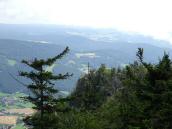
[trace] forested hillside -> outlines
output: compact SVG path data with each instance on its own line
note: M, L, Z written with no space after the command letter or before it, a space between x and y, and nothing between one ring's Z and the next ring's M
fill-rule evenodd
M118 32L118 31L105 35L109 30L98 31L96 30L87 30L79 29L66 28L62 27L59 31L49 31L51 27L43 28L44 32L35 30L31 33L29 28L25 32L22 26L16 26L20 28L17 32L14 25L4 27L12 31L8 34L4 29L3 37L0 41L0 92L14 93L12 95L2 96L1 102L6 103L1 106L1 110L0 118L12 123L9 127L41 129L172 129L171 99L172 63L170 54L172 53L171 47L166 48L168 42L157 40L152 38L139 35L130 35ZM21 92L27 94L16 98L14 92ZM30 110L29 116L21 112ZM120 37L118 39L112 38L115 34ZM18 102L26 104L22 107ZM68 48L64 48L69 45L70 52ZM93 35L96 31L97 35ZM17 126L13 125L17 122ZM62 58L66 53L67 55Z
M35 85L35 82L44 81L51 84L50 80L57 79L61 79L66 76L61 74L56 77L50 72L48 73L37 68L43 64L52 65L49 61L55 61L56 57L45 60L35 60L30 63L24 61L28 66L33 67L39 71L37 73L29 72L31 73L23 72L21 75L32 79L32 83L27 87L34 93L25 99L35 104L37 112L31 116L26 117L24 120L25 124L30 128L37 129L108 129L171 129L172 127L171 120L172 122L172 99L171 101L172 93L172 62L167 53L166 52L156 64L145 62L144 57L144 52L142 48L139 48L136 54L136 60L132 63L122 68L107 68L104 64L98 69L91 69L88 66L88 73L83 76L81 76L77 83L75 90L67 97L58 99L52 96L45 96L52 92L54 95L54 89L48 88L46 82L45 85ZM51 92L42 92L45 94L41 94L39 86L43 86L44 91L50 90ZM39 101L45 101L42 106ZM43 97L43 100L38 100L39 97Z

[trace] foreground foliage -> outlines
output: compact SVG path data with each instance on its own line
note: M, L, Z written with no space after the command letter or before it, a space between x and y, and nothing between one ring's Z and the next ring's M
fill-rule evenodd
M123 79L121 80L123 85L113 97L103 106L101 110L103 113L101 115L104 121L106 121L103 128L107 127L111 129L172 129L172 63L168 55L165 53L162 59L159 60L158 64L154 65L154 64L147 63L143 61L143 49L139 49L137 55L140 61L135 63L128 66L123 70L125 74Z
M85 75L81 77L78 81L76 88L71 95L67 99L70 101L60 101L56 102L53 112L47 112L44 114L43 123L40 123L47 129L172 129L172 62L169 58L168 54L164 53L164 55L157 64L145 63L143 56L143 49L139 48L137 54L138 60L131 64L130 64L123 68L119 69L110 69L103 65L97 70L91 70ZM29 119L34 123L36 129L41 129L39 118L42 113L38 112Z

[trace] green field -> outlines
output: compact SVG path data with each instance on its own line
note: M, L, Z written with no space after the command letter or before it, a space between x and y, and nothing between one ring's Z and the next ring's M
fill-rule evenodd
M17 125L12 129L26 129L23 124L19 124Z

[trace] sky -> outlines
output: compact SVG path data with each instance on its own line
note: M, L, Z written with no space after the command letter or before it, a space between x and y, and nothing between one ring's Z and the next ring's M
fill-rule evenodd
M172 0L0 0L0 23L23 24L57 24L64 25L85 26L97 28L114 28L125 31L133 32L137 32L142 34L154 36L155 38L164 39L172 42Z

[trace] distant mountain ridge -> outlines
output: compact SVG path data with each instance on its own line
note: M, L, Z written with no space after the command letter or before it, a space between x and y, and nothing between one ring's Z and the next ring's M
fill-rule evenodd
M30 25L20 24L0 24L0 38L11 39L25 40L44 41L48 41L50 42L60 44L58 43L64 44L64 43L68 44L71 39L75 39L77 41L81 39L85 41L85 42L89 42L91 39L91 42L98 41L98 42L113 43L119 42L134 43L141 43L167 48L172 48L172 46L168 41L152 38L154 37L142 35L138 33L123 32L118 30L112 29L98 29L82 27L63 26L53 25L34 25L28 24ZM66 40L63 39L65 38Z
M138 47L143 47L145 50L145 60L151 62L157 61L158 57L162 56L165 51L170 53L172 52L171 47L168 42L164 41L157 40L152 38L139 35L133 35L127 34L113 30L90 29L88 28L76 28L59 26L45 25L4 25L0 24L0 87L0 91L9 93L18 91L23 92L27 92L26 88L22 86L13 79L9 74L10 73L15 76L23 82L27 83L27 81L18 77L18 70L30 70L19 62L23 59L32 59L36 57L39 58L46 58L54 56L63 50L67 45L71 49L70 53L59 62L51 68L47 68L48 70L52 70L56 73L61 72L70 72L74 74L72 78L66 81L61 81L56 83L56 85L60 90L65 91L71 91L75 86L77 80L80 76L86 72L87 68L87 64L89 61L92 68L96 68L100 66L100 64L105 64L109 67L116 67L123 66L129 63L134 61L136 58L135 54Z

